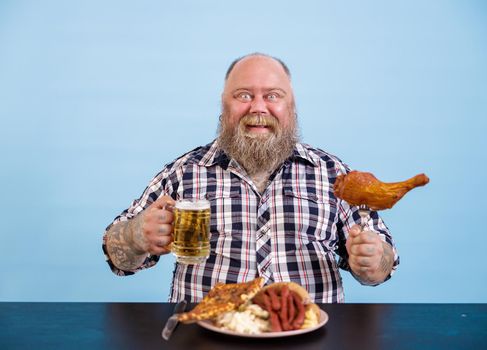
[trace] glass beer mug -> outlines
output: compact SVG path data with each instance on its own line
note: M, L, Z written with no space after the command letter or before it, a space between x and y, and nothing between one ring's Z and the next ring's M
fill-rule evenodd
M173 239L171 250L176 257L176 262L184 264L197 264L205 262L209 256L210 250L210 201L203 199L192 200L184 199L176 201L174 208Z

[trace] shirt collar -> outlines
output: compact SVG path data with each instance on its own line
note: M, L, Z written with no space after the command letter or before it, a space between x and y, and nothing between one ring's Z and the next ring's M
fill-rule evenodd
M221 166L225 169L227 168L230 161L230 158L219 148L217 144L217 140L214 140L210 145L209 149L199 162L198 165L201 166L209 167L217 164Z
M314 166L317 166L317 162L311 156L309 151L305 148L303 144L299 143L297 143L294 148L292 158L296 159L300 159L308 162Z

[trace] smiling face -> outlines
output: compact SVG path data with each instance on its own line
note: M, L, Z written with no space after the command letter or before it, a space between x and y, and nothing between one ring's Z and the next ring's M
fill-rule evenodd
M236 63L228 77L222 96L222 115L219 130L218 145L228 154L242 165L251 176L263 171L268 172L272 171L291 155L297 139L297 126L293 93L289 77L280 63L271 57L257 55L253 55L245 58Z
M287 128L293 125L295 117L294 98L290 80L281 64L272 58L264 56L249 56L236 63L227 79L222 96L223 112L223 117L229 125L236 126L241 122L245 124L245 132L250 135L255 134L268 134L274 131L272 126L268 127L264 121L275 118L274 125L277 121L281 128ZM254 116L261 116L264 118L259 120ZM247 115L249 120L243 120Z

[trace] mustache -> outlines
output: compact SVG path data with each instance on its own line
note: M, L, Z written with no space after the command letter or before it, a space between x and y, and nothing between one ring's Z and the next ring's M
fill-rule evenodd
M269 115L270 116L259 115L261 114L253 115L255 114L250 114L245 116L240 120L240 124L244 126L263 126L273 129L271 130L276 130L276 128L278 128L279 123L277 119L273 116Z

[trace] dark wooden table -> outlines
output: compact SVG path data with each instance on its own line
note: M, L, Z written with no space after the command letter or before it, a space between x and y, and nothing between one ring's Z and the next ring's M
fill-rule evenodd
M161 337L161 329L172 312L174 305L166 303L16 303L2 302L0 306L0 349L189 349L193 350L220 349L228 350L239 349L300 349L438 349L487 349L487 304L325 304L319 306L329 314L329 321L324 327L313 332L292 337L268 339L253 339L222 335L202 328L195 324L178 326L170 340L165 342Z

